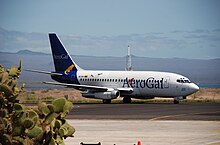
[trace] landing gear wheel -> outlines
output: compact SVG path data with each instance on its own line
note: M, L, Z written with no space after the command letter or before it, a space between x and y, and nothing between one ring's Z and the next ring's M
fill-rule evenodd
M110 104L111 103L111 99L103 99L103 103L106 104Z
M131 103L131 98L129 97L124 97L123 99L123 103L127 103L127 104Z
M174 99L174 104L179 104L179 100Z

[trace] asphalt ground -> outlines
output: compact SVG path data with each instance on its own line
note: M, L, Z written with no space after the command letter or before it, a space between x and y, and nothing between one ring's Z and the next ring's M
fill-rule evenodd
M89 144L94 144L100 142L104 145L137 145L138 140L144 145L168 145L172 144L189 145L200 144L215 145L220 144L220 103L202 102L193 103L183 102L179 104L165 103L147 103L142 103L144 104L135 103L129 104L115 103L111 104L93 103L74 103L74 107L67 117L69 123L77 130L73 138L68 138L65 141L66 145L70 145L74 144L78 145L82 142Z
M178 120L178 121L182 120L211 121L220 121L220 103L206 102L198 102L194 103L184 102L179 103L181 104L163 103L157 103L129 104L115 103L111 104L93 103L75 103L73 108L67 117L69 119L104 120L160 120Z
M77 120L71 119L67 122L76 129L76 131L73 138L69 136L65 141L65 145L80 145L81 142L91 145L96 143L101 142L101 145L136 145L140 140L142 145L220 145L220 121L176 121L166 120L160 121L138 120L80 120L82 119Z

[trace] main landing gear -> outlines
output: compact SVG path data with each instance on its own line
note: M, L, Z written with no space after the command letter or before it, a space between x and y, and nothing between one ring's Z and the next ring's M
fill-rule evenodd
M174 99L174 103L173 101L174 104L179 104L179 100Z
M111 103L111 99L103 99L103 103L106 104L110 104Z
M124 97L123 99L123 103L129 104L130 102L131 104L131 98L129 97Z

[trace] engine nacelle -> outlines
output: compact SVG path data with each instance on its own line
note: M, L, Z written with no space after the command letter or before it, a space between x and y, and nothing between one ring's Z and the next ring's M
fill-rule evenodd
M82 96L88 98L104 99L115 99L120 95L119 91L114 91L116 90L112 91L103 92L89 93L83 93Z

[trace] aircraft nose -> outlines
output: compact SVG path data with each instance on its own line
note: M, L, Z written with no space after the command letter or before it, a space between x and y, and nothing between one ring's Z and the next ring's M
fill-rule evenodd
M190 90L191 89L193 93L198 91L199 89L199 87L194 83L193 82L190 86Z

